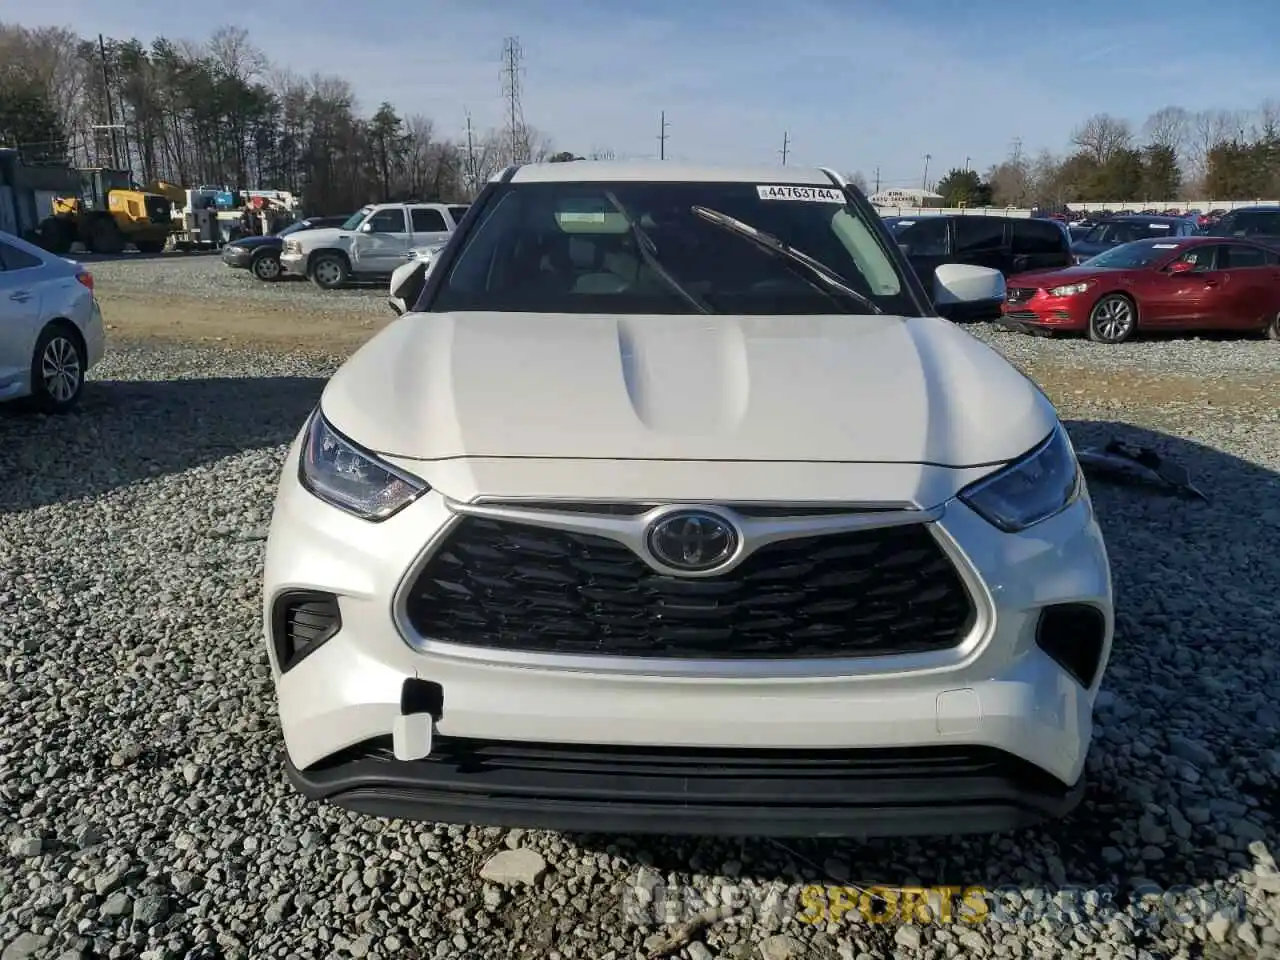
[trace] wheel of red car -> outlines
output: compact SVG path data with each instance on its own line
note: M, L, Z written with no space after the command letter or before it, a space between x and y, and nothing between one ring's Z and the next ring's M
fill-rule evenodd
M1266 328L1267 336L1274 341L1280 341L1280 314L1276 314Z
M1121 294L1110 294L1101 298L1090 313L1088 331L1089 338L1094 341L1111 344L1121 343L1128 339L1136 329L1138 316L1136 306L1132 300Z

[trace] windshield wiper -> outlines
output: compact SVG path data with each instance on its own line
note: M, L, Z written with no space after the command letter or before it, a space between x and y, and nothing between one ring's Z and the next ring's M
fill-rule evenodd
M641 228L630 215L626 209L611 191L605 191L605 196L627 222L630 230L637 243L640 255L650 269L675 292L685 300L700 314L712 314L711 308L681 285L665 268L656 257L656 244Z
M842 296L853 300L876 315L885 313L874 302L850 287L829 267L807 254L793 247L776 237L726 214L703 206L696 205L691 208L692 213L709 222L750 241L765 251L803 269L802 275L811 286L835 300Z

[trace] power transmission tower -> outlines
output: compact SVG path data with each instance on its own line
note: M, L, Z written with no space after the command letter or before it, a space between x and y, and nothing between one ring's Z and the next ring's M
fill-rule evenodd
M922 190L928 190L927 182L928 178L928 169L931 158L931 154L927 153L924 156L924 165L922 179Z
M1022 139L1019 137L1013 139L1011 149L1011 159L1013 164L1017 165L1021 162L1022 156Z
M665 145L668 138L668 132L669 124L665 117L665 110L660 113L660 133L658 137L660 148L660 160L665 160Z
M513 163L524 162L524 145L521 141L524 130L523 110L521 101L522 51L518 38L509 37L504 40L503 59L503 95L507 102L508 113L507 120L510 130L511 157Z
M788 156L790 143L789 138L789 133L784 130L784 137L781 152L781 161L783 166L786 165Z
M880 194L881 181L880 168L877 166L874 171L875 187L873 195Z

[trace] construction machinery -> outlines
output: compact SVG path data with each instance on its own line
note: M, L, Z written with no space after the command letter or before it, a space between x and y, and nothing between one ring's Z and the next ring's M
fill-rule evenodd
M89 252L108 254L120 253L130 242L142 253L157 253L163 250L173 229L172 202L167 196L139 188L128 171L99 168L80 169L80 189L78 195L56 197L53 202L53 214L41 222L38 229L40 245L51 252L61 254L69 251L73 243L81 242Z

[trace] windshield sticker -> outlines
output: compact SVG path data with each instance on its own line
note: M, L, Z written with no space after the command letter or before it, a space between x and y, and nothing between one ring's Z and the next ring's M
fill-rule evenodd
M901 227L913 226L917 222L914 220L900 220L896 222L896 226Z
M1177 249L1180 244L1172 243L1157 243L1153 245L1153 249Z
M838 189L828 188L782 185L758 185L757 189L759 198L763 200L783 200L842 204L846 203L844 194Z
M1149 229L1167 230L1171 228L1169 224L1162 224L1156 223L1154 224L1148 224Z

